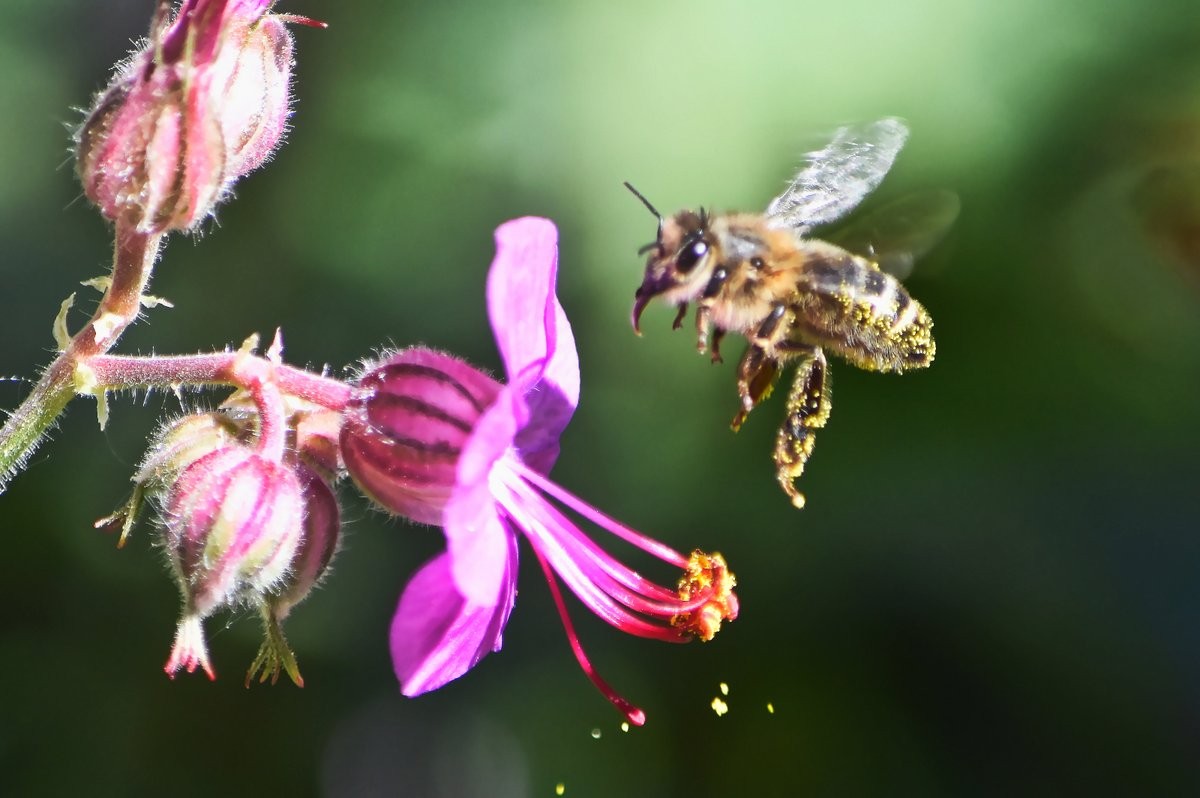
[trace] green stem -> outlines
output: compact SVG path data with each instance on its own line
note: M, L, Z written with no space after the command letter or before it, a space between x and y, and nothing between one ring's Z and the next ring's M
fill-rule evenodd
M120 218L116 223L113 271L108 285L98 307L89 321L71 340L55 360L47 367L29 395L10 415L0 431L0 494L18 473L75 394L75 368L82 360L109 351L124 331L137 317L143 292L147 287L162 239L162 233L148 234L137 231L137 217Z

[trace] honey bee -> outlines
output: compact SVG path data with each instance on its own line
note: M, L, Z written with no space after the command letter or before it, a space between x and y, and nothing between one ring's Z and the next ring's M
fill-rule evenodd
M914 259L932 247L958 214L958 199L953 193L942 191L913 195L884 207L835 239L809 238L811 230L843 218L880 184L906 141L909 131L901 120L886 117L866 125L841 127L826 146L809 154L788 187L760 214L741 213L713 214L685 209L665 219L634 187L625 184L659 220L656 240L638 251L648 255L643 282L636 292L632 316L633 329L640 335L640 318L649 301L657 297L679 309L672 327L679 329L691 303L696 305L697 350L702 353L710 348L713 363L721 362L720 343L727 331L743 335L749 343L737 369L738 410L731 425L735 432L769 392L782 366L795 362L796 370L773 454L779 484L796 507L803 507L806 499L794 486L813 450L815 431L825 426L830 412L830 382L826 350L862 369L896 373L929 366L936 354L930 314L881 263L897 273L906 272ZM884 250L879 237L896 239L894 252Z

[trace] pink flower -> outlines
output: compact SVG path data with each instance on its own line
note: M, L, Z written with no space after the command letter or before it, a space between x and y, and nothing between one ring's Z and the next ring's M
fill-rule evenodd
M464 674L489 652L497 650L515 599L519 536L526 537L546 576L579 663L593 683L634 723L644 723L644 713L620 697L593 671L572 628L557 584L560 578L591 611L624 632L674 642L713 637L722 620L737 617L734 579L720 556L694 552L689 558L607 517L546 478L559 452L559 438L579 400L579 367L570 325L554 293L557 262L556 229L547 219L525 218L504 224L495 232L498 250L487 281L489 315L509 380L504 386L457 358L423 348L405 350L366 370L345 413L340 441L346 468L363 490L393 512L443 527L448 549L423 566L404 589L391 628L392 659L405 696L429 692ZM685 572L674 589L651 582L604 551L569 518L564 508Z

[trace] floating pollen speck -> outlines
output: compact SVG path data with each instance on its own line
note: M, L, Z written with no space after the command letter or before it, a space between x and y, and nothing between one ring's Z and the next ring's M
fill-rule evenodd
M627 733L628 732L630 728L630 724L627 722L622 722L620 727L622 731Z
M555 786L555 792L556 796L563 796L565 792L565 784L560 782Z
M768 702L766 706L767 710L769 714L774 714L774 710L773 703Z
M594 739L600 739L602 734L601 730L598 728L593 728L591 732L591 737Z
M729 692L729 687L727 683L723 682L719 684L719 688L722 695L728 696Z
M728 704L719 697L714 697L711 703L711 706L714 712L720 717L727 713L729 710Z

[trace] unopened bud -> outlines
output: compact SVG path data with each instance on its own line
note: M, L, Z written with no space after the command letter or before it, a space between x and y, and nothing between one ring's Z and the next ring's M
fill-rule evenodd
M262 164L282 140L288 114L290 74L293 66L291 36L280 17L266 13L271 4L265 0L185 0L173 20L153 31L144 49L132 55L101 94L77 136L77 168L86 194L110 221L132 214L138 229L147 233L194 228L215 206L240 176Z
M342 470L342 465L339 441L340 429L342 421L340 412L329 410L320 410L302 414L294 423L295 437L295 448L301 460L318 471L323 476L331 480Z
M421 523L441 524L444 507L455 485L459 457L477 422L502 389L499 383L476 368L452 356L424 348L412 348L399 352L365 371L356 384L352 397L344 411L340 439L343 459L350 476L369 497L392 512Z
M181 667L191 672L199 665L213 676L198 623L218 608L249 597L260 597L278 586L295 555L303 533L304 503L300 479L291 467L264 457L245 444L234 443L205 455L186 467L171 487L164 513L166 547L183 595L184 607L176 643L165 669L170 676Z
M222 412L205 412L192 414L166 423L154 435L139 469L132 478L134 488L129 498L115 513L96 522L97 528L122 530L117 546L123 547L146 499L161 500L185 468L196 460L237 440L244 430L245 424Z
M296 468L301 480L305 514L303 537L286 574L277 586L265 595L261 604L265 639L246 676L247 687L261 670L260 682L269 679L273 685L283 669L297 686L304 686L294 655L283 633L282 624L291 611L323 579L340 541L340 515L336 496L332 488L317 472L305 465Z
M237 440L242 431L242 425L227 414L219 411L190 414L164 424L152 439L142 463L132 480L153 495L173 485L183 470L196 460Z

